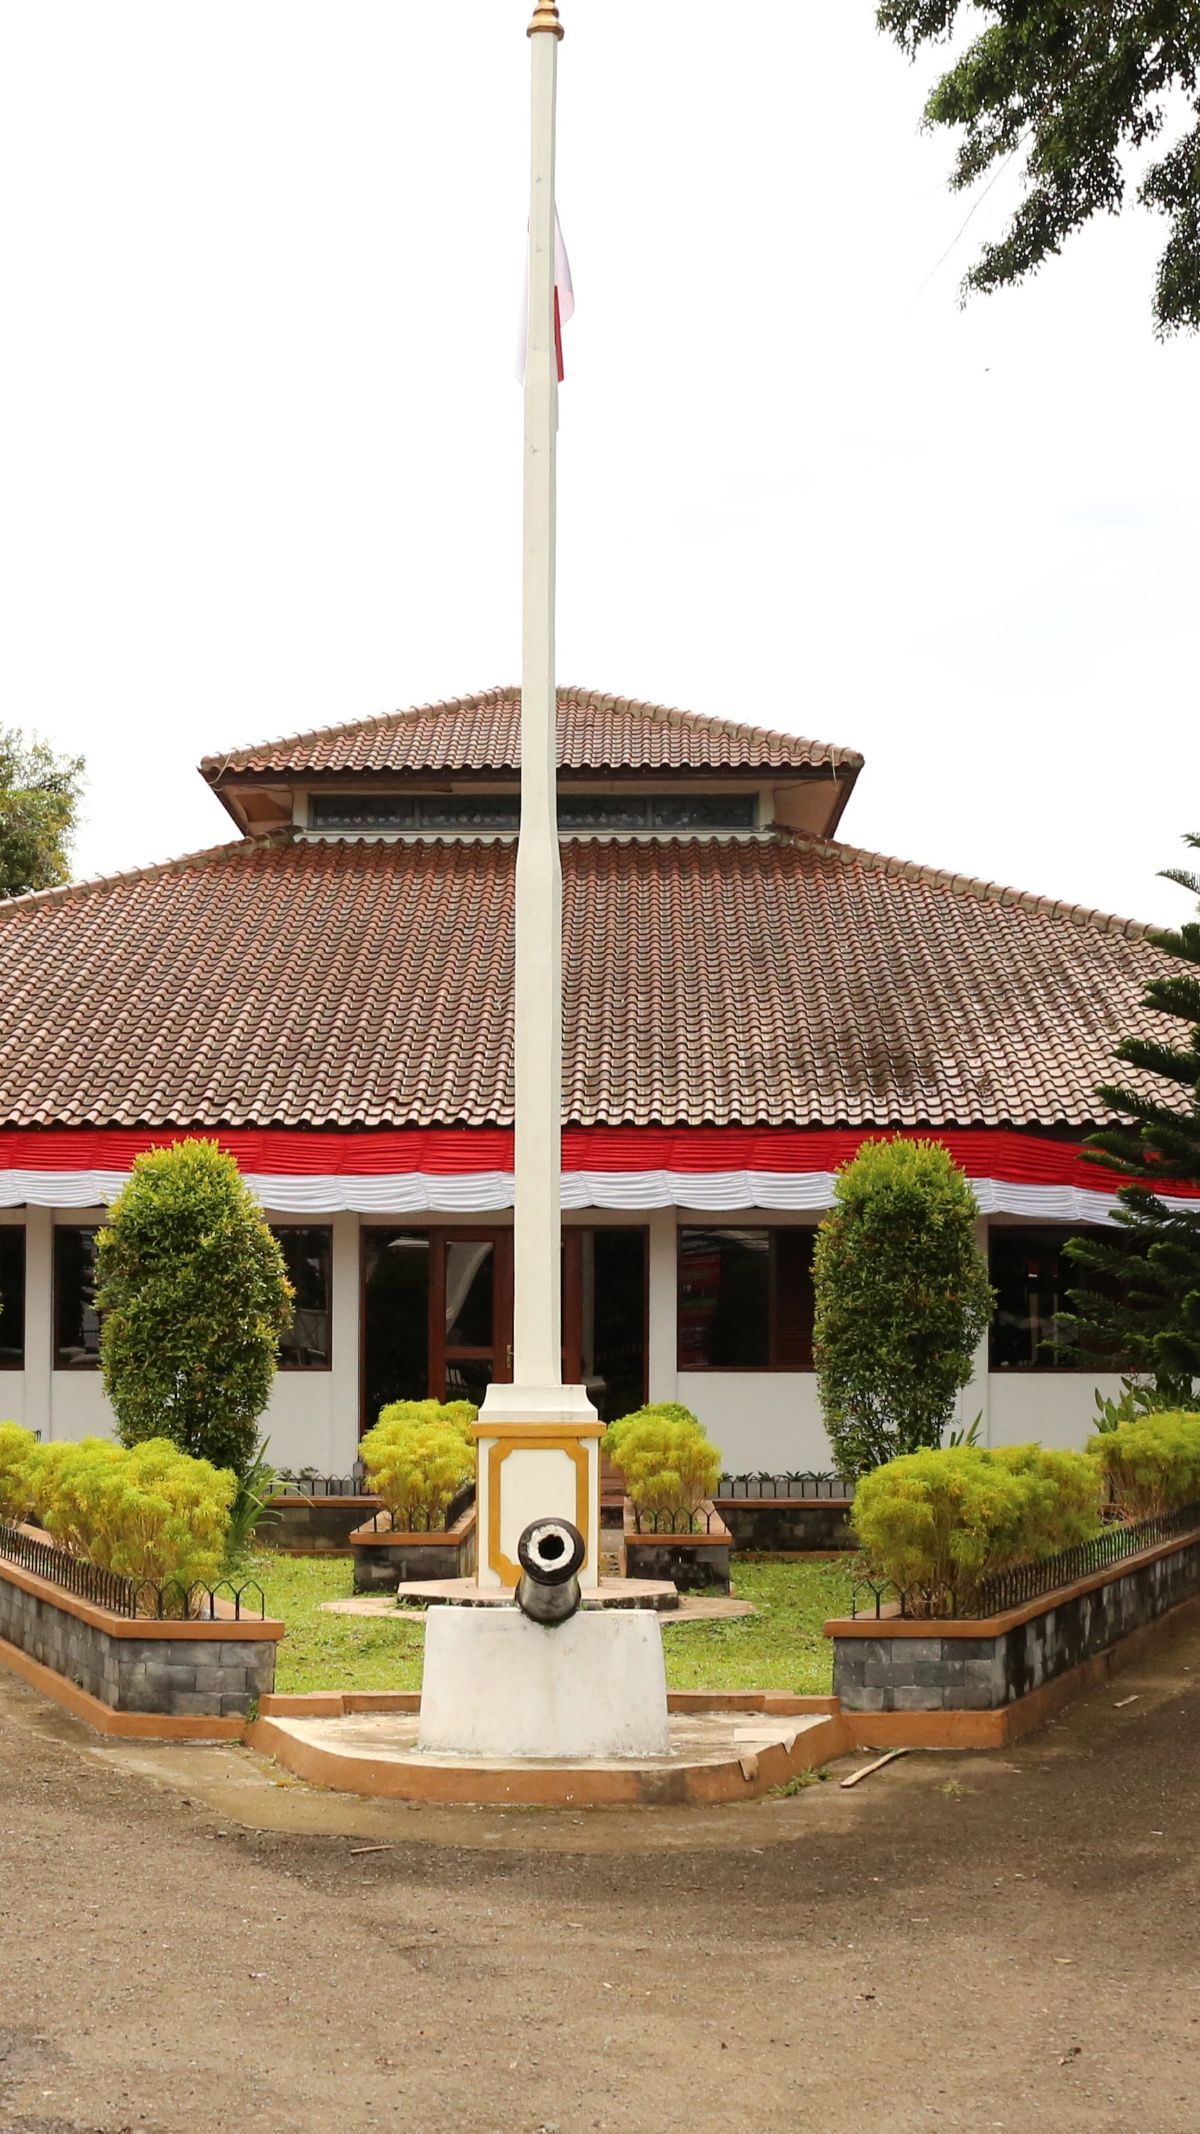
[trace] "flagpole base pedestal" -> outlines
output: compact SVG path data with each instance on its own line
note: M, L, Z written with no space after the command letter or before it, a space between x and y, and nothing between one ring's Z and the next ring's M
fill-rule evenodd
M535 1520L554 1517L570 1520L585 1538L585 1557L579 1576L584 1594L598 1588L600 1564L599 1457L605 1428L582 1387L561 1386L532 1388L491 1385L473 1430L478 1452L477 1498L478 1582L481 1587L515 1589L520 1577L516 1543L525 1528Z

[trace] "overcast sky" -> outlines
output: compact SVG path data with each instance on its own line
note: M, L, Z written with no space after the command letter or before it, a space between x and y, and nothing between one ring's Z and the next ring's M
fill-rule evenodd
M958 280L1012 193L999 184L960 237L970 203L946 189L950 144L918 130L926 83L873 28L873 1L562 0L559 200L576 283L561 431L559 678L857 745L868 763L842 827L849 841L1143 917L1185 917L1185 897L1154 878L1199 820L1200 344L1152 340L1149 299L1161 225L1140 211L1092 230L1027 288L958 309ZM0 0L1 715L89 759L79 872L107 871L222 841L232 826L193 770L202 752L476 689L519 677L520 395L512 373L527 198L527 0Z

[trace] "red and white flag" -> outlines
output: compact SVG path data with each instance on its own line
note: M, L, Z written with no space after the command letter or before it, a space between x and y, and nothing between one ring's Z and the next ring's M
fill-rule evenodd
M574 313L575 302L570 265L556 209L555 214L555 254L554 329L558 379L562 383L564 376L562 328ZM529 292L527 260L524 296L522 307L517 372L518 380L524 384L527 365Z

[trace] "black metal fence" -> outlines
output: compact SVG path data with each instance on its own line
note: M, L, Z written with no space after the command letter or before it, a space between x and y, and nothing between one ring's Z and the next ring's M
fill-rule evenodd
M447 1533L456 1525L474 1497L473 1486L465 1501L458 1497L447 1507L436 1509L421 1504L397 1508L390 1512L382 1508L374 1513L365 1524L372 1530L379 1533L389 1532L419 1534Z
M717 1498L752 1501L763 1500L821 1501L831 1499L852 1499L855 1492L854 1481L830 1472L796 1471L774 1474L761 1471L754 1473L722 1474L715 1493Z
M152 1618L160 1620L219 1620L218 1600L231 1604L234 1621L265 1618L265 1595L255 1581L218 1581L213 1585L137 1580L97 1567L87 1559L0 1522L0 1557L76 1596L126 1618Z
M301 1495L315 1499L333 1499L367 1494L365 1475L361 1466L357 1465L350 1475L342 1476L319 1475L313 1470L292 1471L284 1469L277 1470L277 1482L288 1494Z
M1200 1503L1191 1503L1154 1517L1131 1523L1111 1522L1096 1538L1049 1557L1012 1567L972 1585L956 1589L948 1584L900 1587L893 1582L866 1577L856 1581L852 1592L851 1613L881 1619L885 1607L897 1605L900 1616L921 1619L988 1618L1047 1595L1166 1541L1200 1530Z
M723 1523L718 1512L711 1508L678 1506L652 1511L634 1506L633 1510L634 1532L640 1536L672 1536L684 1538L690 1535L702 1536L721 1531L724 1539Z

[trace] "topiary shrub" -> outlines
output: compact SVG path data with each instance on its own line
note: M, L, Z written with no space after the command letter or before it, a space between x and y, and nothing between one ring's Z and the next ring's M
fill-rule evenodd
M241 1475L254 1464L258 1418L266 1404L276 1368L278 1343L290 1320L292 1295L280 1248L233 1160L212 1141L190 1140L140 1155L97 1240L97 1303L102 1313L101 1356L103 1378L125 1446L164 1436L188 1453Z
M677 1402L646 1405L611 1424L604 1439L605 1451L621 1471L630 1498L639 1511L660 1512L679 1509L691 1514L713 1493L722 1469L721 1453L710 1442L694 1414Z
M363 1437L360 1449L369 1489L379 1496L397 1529L426 1530L475 1476L477 1451L469 1429L477 1414L471 1403L395 1402L382 1410L377 1425Z
M19 1524L29 1517L34 1505L33 1482L33 1458L38 1448L32 1433L15 1422L0 1423L0 1521L9 1524Z
M938 1446L952 1415L957 1394L971 1379L974 1352L992 1313L992 1291L974 1233L978 1211L968 1180L939 1143L896 1139L866 1143L836 1177L834 1206L818 1230L814 1252L815 1360L825 1423L839 1472L854 1477L897 1455Z
M1120 1518L1130 1522L1157 1516L1169 1510L1200 1500L1200 1415L1180 1412L1152 1413L1111 1431L1102 1431L1090 1440L1088 1448L1107 1476Z
M36 1448L32 1475L41 1523L64 1546L104 1570L157 1584L210 1585L221 1575L230 1515L237 1484L232 1473L183 1453L167 1439L148 1440L128 1449L94 1438Z
M378 1416L376 1428L385 1428L397 1424L443 1424L458 1431L464 1442L473 1449L472 1427L478 1417L478 1408L470 1401L440 1402L434 1399L398 1400L383 1407Z
M873 1574L914 1595L917 1612L946 1615L954 1605L966 1606L982 1580L1014 1565L1043 1559L1100 1532L1102 1483L1098 1467L1085 1454L1046 1453L1038 1445L990 1450L967 1446L920 1450L877 1467L859 1481L852 1514L853 1527Z

